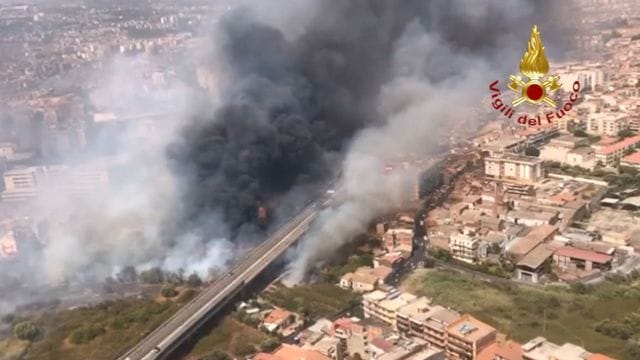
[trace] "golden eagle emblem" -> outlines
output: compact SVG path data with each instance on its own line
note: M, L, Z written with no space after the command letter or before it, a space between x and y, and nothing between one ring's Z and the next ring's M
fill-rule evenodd
M520 62L520 73L528 78L528 81L523 81L522 76L510 76L511 83L508 86L509 89L521 95L512 101L512 106L517 106L526 101L533 104L537 104L543 102L552 107L556 106L555 101L548 96L562 86L559 82L559 76L550 76L544 79L545 75L549 72L549 64L545 55L543 43L537 25L533 25L527 48Z

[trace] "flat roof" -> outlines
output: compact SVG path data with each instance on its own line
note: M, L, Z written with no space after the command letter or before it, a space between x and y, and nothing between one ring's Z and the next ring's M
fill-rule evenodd
M487 157L486 160L493 161L502 161L506 160L514 162L529 164L536 164L544 162L542 159L536 157L516 154L507 153L500 156L492 157Z
M461 315L457 311L451 310L439 305L433 307L429 313L429 318L440 323L444 324L445 326L459 319Z
M425 297L420 297L415 301L410 303L403 306L398 309L398 313L405 315L413 319L420 321L424 321L429 317L428 314L431 309L430 304L431 304L431 300Z
M21 175L30 174L34 172L36 172L37 168L32 166L32 167L15 168L4 172L4 176L8 176Z
M375 290L371 292L364 294L363 297L364 299L372 301L377 301L385 299L387 297L387 293L379 290Z
M577 154L582 155L593 153L596 151L592 148L588 147L578 147L569 151L569 153Z
M447 329L448 333L471 342L475 342L495 332L496 329L485 323L469 315L465 315L449 325Z

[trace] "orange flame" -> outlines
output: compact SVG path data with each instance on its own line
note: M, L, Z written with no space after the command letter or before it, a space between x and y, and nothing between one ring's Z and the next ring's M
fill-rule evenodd
M539 79L549 72L549 64L545 55L543 43L537 25L534 25L532 29L530 38L528 43L528 47L523 56L520 63L520 72L531 79Z

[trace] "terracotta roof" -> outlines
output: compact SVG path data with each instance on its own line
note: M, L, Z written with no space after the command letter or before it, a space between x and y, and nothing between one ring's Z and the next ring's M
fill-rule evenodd
M497 358L505 360L523 360L523 353L521 344L510 340L505 342L495 342L490 345L479 352L476 359L479 360L493 360Z
M261 352L259 353L258 353L254 356L254 360L282 360L281 358L273 354Z
M275 324L279 324L286 320L286 319L294 313L291 312L283 309L277 308L270 312L268 316L264 319L264 323Z
M544 261L553 256L554 249L549 246L545 244L540 244L532 250L517 263L517 266L525 266L532 269L536 269L541 266L544 262Z
M594 354L593 354L587 359L590 360L616 360L613 358L602 354L596 353Z
M622 149L629 147L634 144L640 142L640 135L636 136L630 137L618 142L600 149L598 153L607 154L613 153Z
M595 251L584 250L569 246L563 246L556 251L555 255L561 256L565 256L577 259L599 263L604 263L608 262L612 260L612 256L607 255L594 252Z
M332 360L328 357L316 351L304 349L300 347L293 345L286 344L282 344L281 348L278 348L274 354L278 358L282 360Z
M557 230L556 226L544 224L539 226L534 229L528 234L522 238L516 241L516 243L508 249L509 253L519 256L524 256L545 240L548 237Z
M640 164L640 152L634 152L634 153L624 157L620 160L622 161L630 163Z
M597 144L602 145L609 145L615 143L617 139L614 137L603 136L597 143Z
M390 342L381 337L378 337L371 340L370 343L374 346L382 350L387 352L391 351L394 347L394 345Z

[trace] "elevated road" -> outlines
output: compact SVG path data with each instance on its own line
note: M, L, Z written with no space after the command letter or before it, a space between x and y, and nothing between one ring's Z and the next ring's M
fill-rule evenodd
M319 210L331 201L331 197L325 196L312 203L304 209L296 216L253 250L234 266L231 270L178 311L162 325L149 334L133 348L117 359L120 360L152 360L165 359L184 341L226 304L243 288L245 284L256 278L263 270L279 257L298 239L307 231Z

